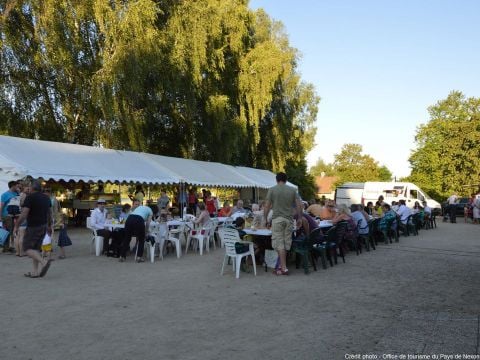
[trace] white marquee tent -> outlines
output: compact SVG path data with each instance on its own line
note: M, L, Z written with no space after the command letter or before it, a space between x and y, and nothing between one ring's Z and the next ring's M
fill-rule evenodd
M188 184L202 186L245 188L261 188L265 189L275 185L275 175L269 171L243 167L236 167L219 163L177 158L136 152L115 150L72 144L35 140L5 136L0 136L0 179L7 180L24 178L28 176L50 180L97 182L109 182L155 184Z

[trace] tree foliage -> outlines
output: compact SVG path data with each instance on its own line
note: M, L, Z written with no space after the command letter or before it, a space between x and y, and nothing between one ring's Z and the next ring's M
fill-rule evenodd
M391 181L392 174L386 166L382 166L369 155L363 153L363 149L361 145L357 144L344 144L339 153L334 155L334 159L333 163L326 163L323 159L319 158L316 164L310 170L310 174L314 176L320 176L323 171L328 176L338 176L337 184L342 184L346 182L386 181Z
M336 174L333 164L329 163L327 163L321 158L319 158L316 163L315 165L310 168L310 175L315 176L322 176L322 174L326 176L335 176Z
M440 199L448 197L451 193L456 192L463 195L469 195L472 190L468 185L480 184L480 98L467 98L460 92L454 91L449 94L447 98L428 108L430 116L429 122L419 127L415 139L417 147L412 153L409 160L412 170L409 180L416 183L433 196Z
M18 136L148 152L264 168L275 171L288 170L288 164L299 165L313 145L318 99L311 85L302 82L297 71L298 52L290 46L281 23L274 21L263 10L251 11L246 0L84 0L80 1L58 0L33 1L29 0L4 1L0 2L0 99L0 133Z

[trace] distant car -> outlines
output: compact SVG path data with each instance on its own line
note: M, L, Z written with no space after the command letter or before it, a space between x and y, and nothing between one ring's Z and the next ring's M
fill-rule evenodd
M464 214L464 210L465 206L469 204L469 198L465 197L466 198L460 198L459 202L456 205L456 215L459 216L463 216Z

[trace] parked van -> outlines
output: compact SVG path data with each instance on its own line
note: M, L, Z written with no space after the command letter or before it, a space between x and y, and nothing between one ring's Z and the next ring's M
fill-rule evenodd
M413 183L403 182L366 182L364 183L346 183L336 188L335 198L336 204L345 204L349 206L352 204L363 204L364 206L370 201L375 203L380 195L384 196L384 201L390 204L394 201L405 200L407 206L412 208L417 200L421 203L426 200L428 206L437 213L441 213L441 204L430 198L426 193Z
M353 204L362 204L363 195L365 183L360 183L352 182L350 183L346 183L337 187L335 191L335 202L338 204L345 204L349 206Z

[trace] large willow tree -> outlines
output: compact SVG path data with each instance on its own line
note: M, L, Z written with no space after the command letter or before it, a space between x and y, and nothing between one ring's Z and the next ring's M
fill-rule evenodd
M298 53L290 45L280 23L272 20L263 10L251 11L246 0L131 0L45 0L41 1L13 0L0 0L0 63L0 133L19 136L141 151L271 169L275 171L305 167L305 154L313 147L314 128L318 99L311 85L302 82L297 71Z

